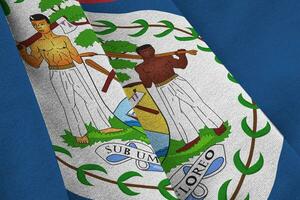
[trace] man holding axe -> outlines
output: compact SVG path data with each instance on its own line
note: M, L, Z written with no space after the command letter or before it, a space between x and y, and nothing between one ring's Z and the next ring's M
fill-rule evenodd
M174 69L185 69L188 64L186 53L195 54L195 51L187 51L183 49L163 55L161 54L155 55L155 50L151 45L147 44L137 48L136 52L142 57L143 62L136 67L136 70L142 82L146 88L150 88L154 84L162 100L161 104L158 101L158 106L165 106L176 128L182 139L187 144L176 151L179 152L186 151L197 143L200 139L198 131L206 126L213 129L216 135L220 135L225 132L226 129L221 118L207 105L187 80L175 73ZM179 56L179 59L174 58L173 55Z
M85 124L92 123L98 130L103 129L101 132L110 132L121 131L119 130L112 130L108 122L108 118L111 112L103 104L102 100L92 91L90 83L92 82L91 77L79 70L80 66L83 62L82 57L93 56L97 54L89 52L79 54L67 36L62 35L58 35L52 32L53 27L51 27L49 19L45 15L39 14L34 15L30 16L31 23L37 32L37 34L32 37L31 36L32 42L28 41L18 44L18 48L22 57L26 63L35 68L39 68L42 62L46 61L49 66L50 76L50 80L56 94L64 110L70 130L75 137L78 143L88 143L88 138L86 135L86 131ZM28 53L27 51L28 46L32 52ZM77 67L74 63L80 64Z

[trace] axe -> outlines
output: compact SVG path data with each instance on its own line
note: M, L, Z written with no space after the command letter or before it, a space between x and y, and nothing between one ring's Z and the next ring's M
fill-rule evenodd
M53 30L59 26L63 31L66 35L76 30L79 25L84 25L89 24L88 20L85 22L77 22L79 23L73 22L69 22L65 17L61 17L55 22L50 25L51 30ZM18 49L22 49L24 47L28 47L32 45L35 42L42 37L42 34L38 32L36 33L27 39L23 41L18 43L17 47ZM88 70L85 62L83 62L85 68L88 74L88 75L92 81L94 86L95 87L98 94L101 97L100 93L97 88L95 83L94 82L90 73ZM105 74L109 74L109 72L107 72L107 70L100 66L97 66L93 65L92 67L97 70ZM90 63L95 64L91 59L90 61L89 59L88 64ZM114 78L112 77L108 76L111 78Z
M55 22L51 24L50 25L51 30L55 29L59 26L63 31L66 35L76 30L79 25L82 25L89 24L88 20L85 22L77 22L79 23L73 22L69 22L65 17L61 17ZM104 86L103 92L107 91L111 81L114 77L117 81L118 80L115 76L115 72L113 70L109 72L104 68L96 63L92 60L88 59L87 61L86 59L86 63L83 62L84 65L90 77L92 77L91 76L86 66L86 64L100 72L108 76L108 80L110 80L110 82L108 81L107 80ZM27 47L26 48L30 46L35 42L42 37L41 33L38 32L33 35L27 39L23 41L18 43L17 47L20 51L23 47ZM86 56L81 56L84 57Z
M51 30L53 30L59 26L60 26L65 34L67 34L71 33L71 32L76 30L77 26L77 24L76 23L72 23L68 22L66 18L64 17L62 17L55 22L50 25ZM36 41L42 37L42 34L38 32L36 33L27 39L23 41L18 43L17 48L18 46L18 49L22 48L21 46L29 47L30 46Z
M138 105L140 101L141 101L145 94L144 92L139 92L135 89L133 90L134 94L129 98L129 102L131 103L132 107L143 111L146 112L157 115L158 113L159 115L159 111L158 111L154 109L150 108L140 105Z

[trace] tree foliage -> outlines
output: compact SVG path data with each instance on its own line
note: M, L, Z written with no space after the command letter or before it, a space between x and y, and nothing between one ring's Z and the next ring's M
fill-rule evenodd
M137 64L138 63L133 62L129 60L117 59L112 60L110 62L111 66L115 69L126 69L124 68L130 69L134 69Z
M95 33L92 29L87 29L83 31L77 36L76 40L75 38L75 43L78 45L86 48L93 45L96 42L98 42L98 39Z
M84 12L81 7L76 5L71 5L73 6L69 6L63 9L59 9L59 10L53 13L49 16L51 23L55 22L56 21L60 18L63 17L68 18L66 19L70 22L73 22L81 20L83 18L85 18L85 16Z
M102 46L105 52L116 53L129 53L136 52L137 45L129 42L127 41L114 40L110 40L102 43ZM133 69L136 67L137 63L129 60L121 59L110 59L110 63L112 67L116 70L129 69ZM131 77L126 73L117 71L116 75L121 83L122 83L125 81L130 80Z
M128 74L120 72L117 72L116 75L120 82L122 83L130 79L131 78Z
M131 52L135 52L137 47L138 46L134 44L127 41L109 40L111 41L106 41L106 42L102 44L103 50L107 52L120 53Z
M56 6L60 6L59 5L65 2L65 0L40 0L39 7L43 13L44 12L47 11L48 9L52 9Z

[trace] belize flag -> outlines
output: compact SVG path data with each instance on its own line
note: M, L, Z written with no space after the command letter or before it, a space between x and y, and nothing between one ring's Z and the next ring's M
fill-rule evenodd
M214 54L201 33L201 23L187 10L196 10L205 13L205 8L191 1L188 6L179 1L98 0L62 1L27 0L14 2L3 1L2 5L17 47L14 44L2 17L1 27L5 27L5 36L1 40L6 42L8 48L2 49L1 65L8 66L1 75L2 111L1 133L23 133L19 135L6 134L1 137L2 146L1 157L4 161L0 171L7 176L0 183L4 199L171 199L201 200L206 199L300 199L297 190L298 175L297 168L300 164L298 153L288 143L272 122L272 115L266 116L257 102L243 89L234 72L229 72L218 55Z

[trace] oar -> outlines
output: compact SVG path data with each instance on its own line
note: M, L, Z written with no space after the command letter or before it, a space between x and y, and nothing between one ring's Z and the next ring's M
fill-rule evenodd
M117 58L132 59L141 59L143 58L139 55L135 54L127 54L117 53L107 52L104 54L95 54L101 56L105 56L113 58ZM178 54L184 54L197 55L198 50L184 50L180 51L176 51L168 52L154 55L156 56L154 57L161 57L172 56ZM81 56L84 57L86 56Z

